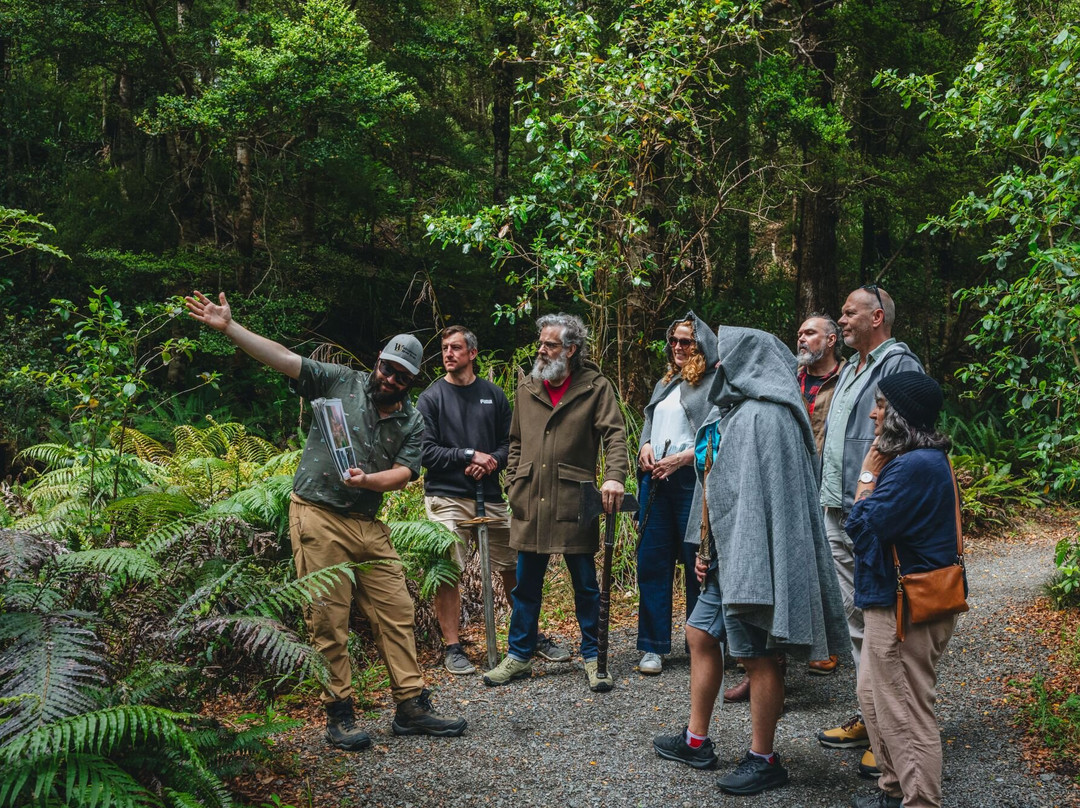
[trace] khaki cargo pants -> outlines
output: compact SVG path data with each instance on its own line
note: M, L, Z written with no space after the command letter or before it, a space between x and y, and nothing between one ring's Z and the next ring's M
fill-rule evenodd
M332 590L316 599L304 612L312 644L326 659L331 677L321 700L326 703L353 697L352 670L348 649L350 607L353 599L371 625L377 647L388 670L394 701L398 703L420 694L424 685L417 659L414 630L414 605L408 592L400 560L391 543L388 526L376 519L341 515L308 502L293 494L290 505L290 533L294 561L298 577L344 562L358 563L384 560L391 562L373 564L365 571L355 571L356 584L343 575Z

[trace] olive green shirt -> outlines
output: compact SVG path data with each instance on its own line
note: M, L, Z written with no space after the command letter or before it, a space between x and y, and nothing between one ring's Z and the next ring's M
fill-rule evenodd
M304 399L337 398L341 400L356 458L360 468L369 473L388 470L396 464L408 467L414 480L420 475L424 419L408 399L402 401L402 408L387 416L381 416L369 393L370 374L336 364L319 362L304 357L299 377L292 386ZM312 424L293 483L294 492L306 501L342 513L355 513L374 518L381 504L382 493L347 487L338 474L331 451L332 444L315 418Z

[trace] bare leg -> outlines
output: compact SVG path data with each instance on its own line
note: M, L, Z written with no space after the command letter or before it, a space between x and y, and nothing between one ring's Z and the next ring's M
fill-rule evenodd
M750 708L752 728L751 750L764 755L772 753L776 726L782 713L784 696L784 682L779 661L775 654L762 657L741 659L751 683L750 694Z
M436 616L445 644L450 645L459 643L460 616L461 608L459 587L443 583L437 590L434 599L434 605Z
M691 701L689 723L690 733L702 736L707 736L713 710L722 681L723 669L723 655L719 640L706 632L691 626L686 626L686 635L691 654L690 691Z

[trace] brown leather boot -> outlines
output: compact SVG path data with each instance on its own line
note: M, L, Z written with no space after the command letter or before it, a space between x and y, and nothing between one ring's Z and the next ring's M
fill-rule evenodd
M744 676L743 680L734 686L725 690L723 696L724 703L736 703L749 701L750 695L750 680L748 676Z

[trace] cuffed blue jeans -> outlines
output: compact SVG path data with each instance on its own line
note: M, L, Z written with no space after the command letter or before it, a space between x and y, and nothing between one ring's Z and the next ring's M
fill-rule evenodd
M699 585L694 572L695 546L683 543L695 489L696 477L693 467L681 467L666 480L654 482L651 475L645 475L639 490L639 497L642 507L639 523L644 522L645 527L638 550L637 561L639 592L639 614L637 647L638 651L666 654L671 652L671 629L673 606L672 589L677 562L683 564L686 583L686 617L692 613L699 594ZM650 509L648 504L654 484L656 492Z
M513 608L508 635L509 655L521 661L528 661L533 655L536 647L544 578L551 555L519 551L517 565L517 583L512 593ZM563 554L573 584L576 616L582 635L580 650L582 658L588 660L598 657L597 638L600 596L593 553Z

